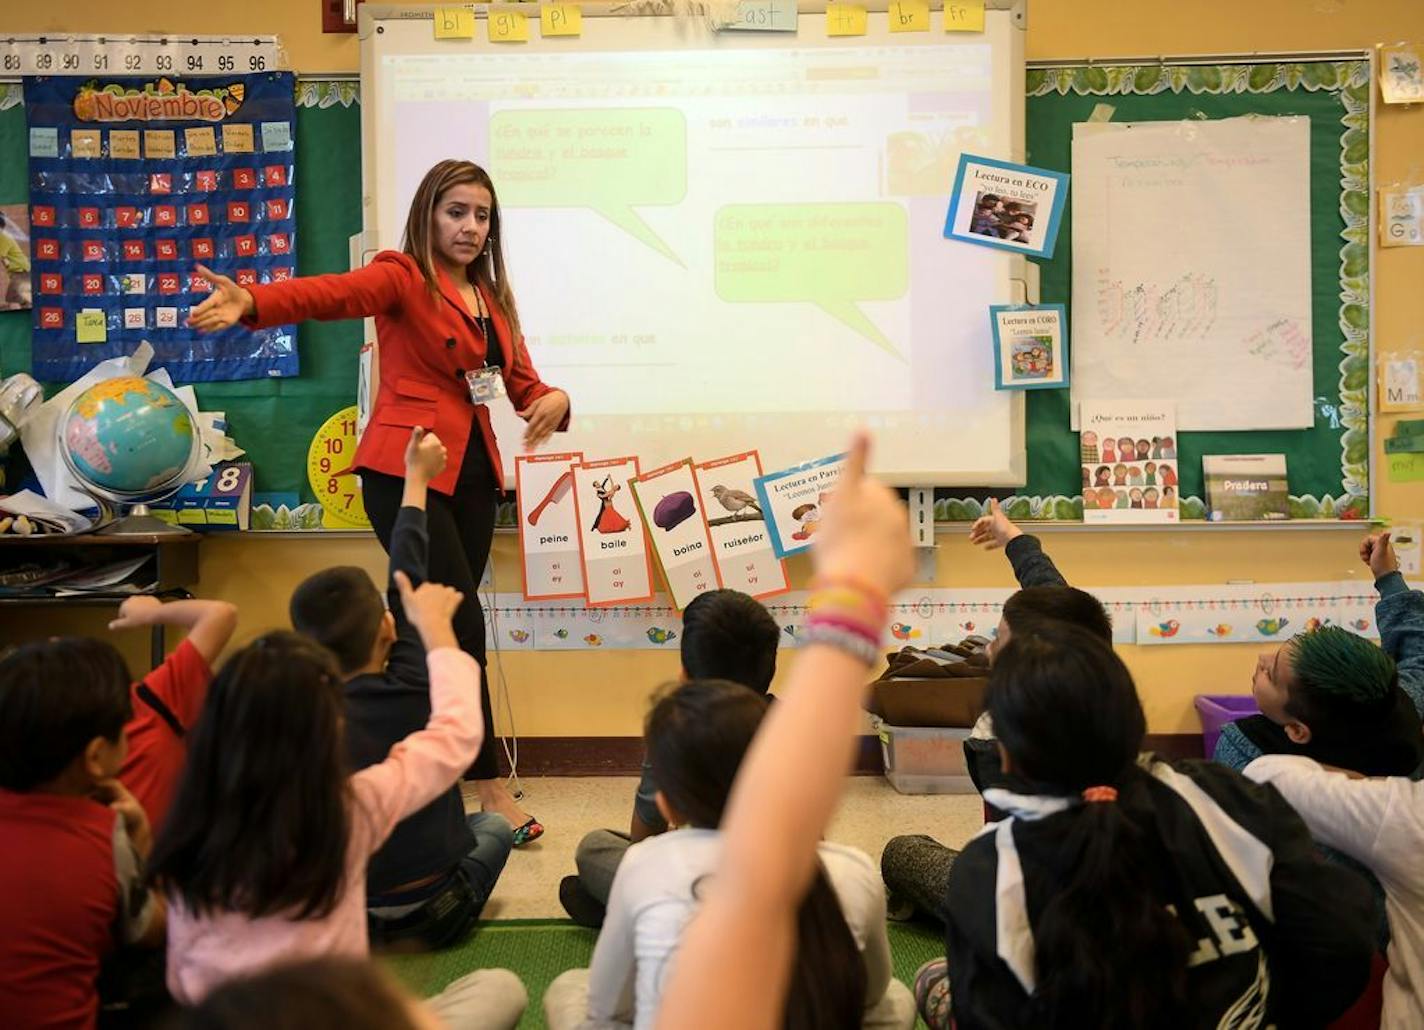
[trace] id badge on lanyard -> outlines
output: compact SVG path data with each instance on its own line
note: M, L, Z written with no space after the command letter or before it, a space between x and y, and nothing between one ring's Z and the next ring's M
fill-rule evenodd
M482 405L507 396L507 392L500 368L488 365L478 370L466 372L465 377L472 403Z
M507 392L503 377L501 364L491 365L487 363L483 368L466 373L466 381L472 403L482 405L507 396ZM494 339L490 319L482 311L476 318L483 338L486 342L487 355L491 348L498 348L498 342Z

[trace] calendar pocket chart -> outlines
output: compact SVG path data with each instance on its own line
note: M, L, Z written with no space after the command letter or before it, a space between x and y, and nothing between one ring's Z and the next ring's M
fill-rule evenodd
M175 381L210 381L293 376L299 372L294 325L255 330L240 326L204 336L186 326L187 315L212 289L195 268L200 263L244 286L281 281L296 275L293 121L295 114L293 74L279 73L182 78L162 76L85 79L79 76L29 76L23 81L28 125L32 265L34 280L34 371L44 380L71 381L104 359L129 353L144 339L155 347L154 365L166 367Z

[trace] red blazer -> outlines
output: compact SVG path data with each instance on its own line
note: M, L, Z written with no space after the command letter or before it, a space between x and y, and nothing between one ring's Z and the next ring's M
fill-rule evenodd
M370 420L358 446L353 467L404 477L404 453L413 425L433 429L448 448L449 461L446 470L430 484L435 491L453 493L474 422L484 443L498 484L503 485L503 467L487 406L472 404L463 373L486 365L487 343L447 273L438 270L441 297L433 299L414 259L403 253L382 250L366 267L346 273L312 276L247 287L255 302L255 313L244 323L257 328L309 320L334 320L375 316L379 340L379 387ZM541 381L520 336L512 348L510 327L490 294L480 286L504 360L503 375L511 402L520 411L554 389ZM559 429L568 429L568 414Z

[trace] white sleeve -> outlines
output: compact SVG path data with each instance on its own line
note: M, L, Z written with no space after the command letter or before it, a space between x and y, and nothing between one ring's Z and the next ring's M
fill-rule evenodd
M886 904L884 890L877 877L876 889L868 893L864 910L857 915L866 920L863 959L867 976L866 1008L872 1008L879 1004L890 984L893 974L893 966L886 922Z
M116 815L112 843L113 858L119 894L116 921L116 932L119 943L124 946L131 945L145 936L158 912L157 900L145 884L142 863L132 843L121 816Z
M606 910L605 920L599 934L591 961L588 994L588 1020L597 1023L633 1023L635 1016L635 986L636 978L635 923L629 896L629 884L637 876L636 863L629 863L637 846L626 854L615 875Z
M1315 840L1360 861L1381 877L1393 878L1397 867L1418 861L1412 849L1402 854L1396 849L1381 846L1381 837L1390 823L1396 800L1408 804L1409 782L1401 778L1357 779L1325 769L1313 760L1302 756L1268 755L1252 761L1243 771L1250 780L1274 785L1303 818Z

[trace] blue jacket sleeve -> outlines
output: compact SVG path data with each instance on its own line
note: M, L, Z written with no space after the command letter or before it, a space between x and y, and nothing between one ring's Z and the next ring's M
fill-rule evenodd
M426 513L423 509L406 506L399 509L392 532L389 551L388 606L395 620L397 637L388 658L387 673L398 682L412 687L422 687L428 684L428 671L425 651L417 630L409 622L405 615L394 580L394 572L403 571L415 588L428 580L428 555L429 545Z
M1043 551L1039 540L1032 535L1024 534L1009 541L1005 548L1005 553L1011 563L1013 571L1021 587L1046 586L1067 586L1067 582L1050 558Z
M1256 758L1261 757L1262 753L1242 732L1234 723L1228 723L1223 728L1213 754L1213 760L1235 770L1239 771Z
M1410 589L1399 572L1393 572L1379 578L1375 583L1381 597L1376 606L1376 621L1380 631L1382 647L1395 661L1398 667L1400 687L1409 695L1419 713L1424 716L1424 592Z

